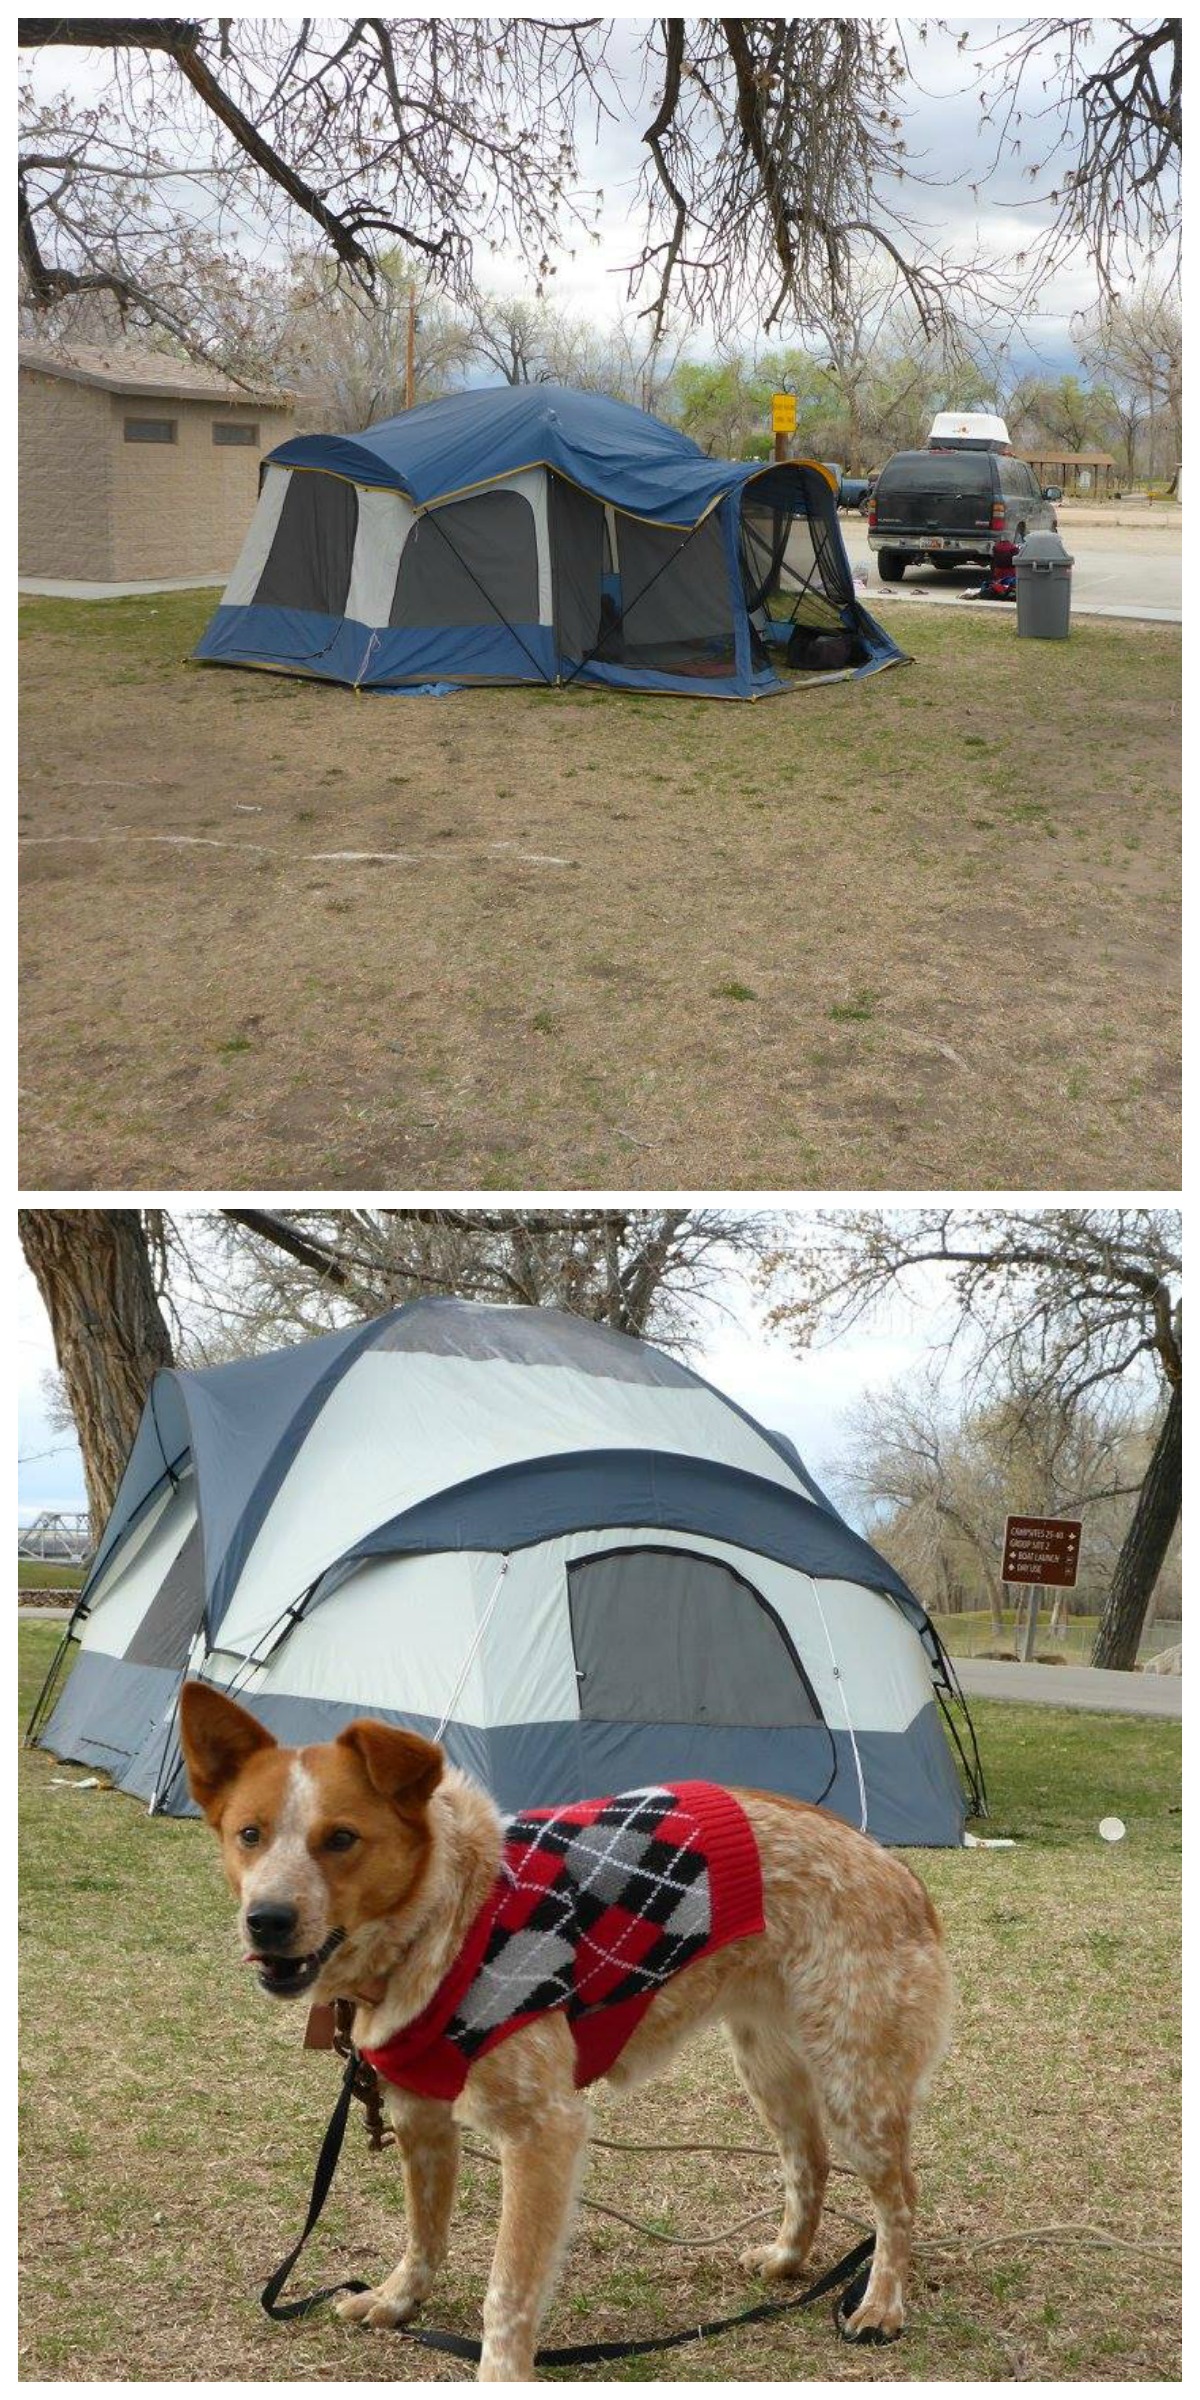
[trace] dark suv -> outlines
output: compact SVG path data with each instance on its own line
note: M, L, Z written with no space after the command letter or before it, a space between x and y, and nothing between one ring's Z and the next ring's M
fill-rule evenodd
M905 451L890 458L878 478L869 513L869 544L878 553L880 575L886 582L900 579L907 565L928 561L943 573L968 564L991 565L997 545L1012 547L1034 530L1056 530L1056 512L1027 462L988 450Z

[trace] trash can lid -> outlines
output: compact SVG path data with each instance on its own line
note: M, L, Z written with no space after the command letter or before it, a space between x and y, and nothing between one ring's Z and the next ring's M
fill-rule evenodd
M1073 556L1067 552L1058 531L1036 530L1028 534L1016 554L1016 563L1074 565Z

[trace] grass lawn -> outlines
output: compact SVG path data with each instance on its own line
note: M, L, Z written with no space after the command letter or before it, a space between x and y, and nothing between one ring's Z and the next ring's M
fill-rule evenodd
M1167 626L1080 620L1068 644L1017 642L1012 615L906 610L913 666L750 706L570 689L474 691L438 701L184 664L213 602L204 593L95 604L35 600L23 605L23 1184L49 1188L1173 1187L1178 1178L1175 1078L1179 630Z
M858 2352L836 2341L825 2308L615 2371L619 2380L1176 2380L1179 2263L1169 2252L1092 2248L1057 2228L1085 2222L1130 2242L1178 2242L1179 1727L1165 1723L983 1705L976 1712L995 1812L990 1831L1018 1837L1014 1851L918 1854L943 1916L960 1987L959 2031L920 2129L921 2238L952 2237L957 2246L921 2253L908 2331L896 2348ZM329 2059L299 2051L301 2015L266 2003L238 1968L231 1910L207 1831L194 1822L152 1821L128 1798L53 1783L62 1770L43 1753L22 1754L23 2375L44 2380L456 2380L461 2370L390 2335L368 2335L321 2315L291 2327L270 2326L256 2292L298 2234L336 2079ZM632 2336L730 2312L759 2296L736 2262L745 2234L706 2250L660 2248L609 2218L583 2211L546 2340ZM681 2238L711 2235L777 2203L769 2159L624 2155L596 2149L584 2191ZM714 2034L644 2097L597 2101L598 2131L623 2141L759 2140L758 2128ZM401 2248L399 2175L393 2157L371 2158L356 2127L298 2291L393 2263ZM475 2332L496 2220L496 2169L473 2161L464 2169L452 2259L427 2320ZM855 2181L836 2177L814 2264L825 2267L850 2244L865 2196ZM27 1711L52 1649L49 1628L21 1627L22 1710ZM1108 1849L1095 1828L1112 1811L1126 1818L1127 1841Z
M1012 1608L1002 1612L1004 1634L997 1641L989 1610L938 1614L935 1622L941 1639L952 1656L968 1658L993 1650L1012 1651L1017 1639L1017 1612ZM1062 1657L1072 1664L1089 1664L1100 1618L1096 1615L1072 1614L1059 1632L1050 1632L1052 1595L1044 1600L1040 1610L1035 1657ZM1167 1623L1152 1624L1143 1631L1138 1650L1139 1662L1154 1656L1180 1640L1179 1623L1177 1619Z
M18 1585L21 1592L77 1590L82 1584L84 1568L67 1562L18 1559Z

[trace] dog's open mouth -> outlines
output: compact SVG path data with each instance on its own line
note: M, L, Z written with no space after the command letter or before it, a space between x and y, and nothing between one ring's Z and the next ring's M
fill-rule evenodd
M305 1955L285 1956L252 1951L245 1954L246 1962L256 1967L262 1988L277 1997L296 1997L309 1989L334 1951L345 1938L344 1929L336 1928L329 1934L319 1950Z

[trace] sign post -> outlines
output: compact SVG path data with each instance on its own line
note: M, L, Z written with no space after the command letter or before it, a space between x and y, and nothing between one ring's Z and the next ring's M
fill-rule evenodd
M777 463L786 461L788 454L788 437L794 433L796 428L797 406L795 394L775 393L772 398L772 429L774 436L774 456Z
M1002 1581L1030 1586L1028 1615L1021 1655L1026 1663L1035 1657L1038 1613L1044 1587L1073 1588L1077 1580L1082 1521L1009 1515L1006 1520L1002 1567Z

